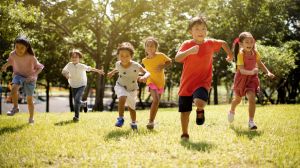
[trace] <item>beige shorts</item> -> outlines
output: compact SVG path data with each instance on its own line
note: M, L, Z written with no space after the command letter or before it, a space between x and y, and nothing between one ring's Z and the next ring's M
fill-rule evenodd
M135 110L136 108L136 100L137 92L136 90L132 91L128 91L123 87L117 84L116 85L114 88L114 89L116 93L118 98L122 96L126 96L127 98L126 97L126 101L127 107L128 105L131 109Z

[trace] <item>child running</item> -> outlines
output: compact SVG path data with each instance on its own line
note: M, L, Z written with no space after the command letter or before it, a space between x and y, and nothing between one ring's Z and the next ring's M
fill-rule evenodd
M234 53L237 67L237 71L234 78L234 88L233 88L235 96L231 104L231 108L228 114L228 120L230 123L234 121L234 116L236 107L241 101L242 97L246 95L248 99L249 103L249 120L248 125L250 130L256 130L257 127L254 121L255 109L256 107L255 102L255 98L256 94L259 90L259 85L258 70L257 66L263 70L270 78L276 77L267 69L265 65L261 62L260 55L256 50L255 45L255 40L250 32L242 32L239 36L239 38L235 40L234 47Z
M71 62L70 62L63 68L62 73L68 80L69 83L72 89L72 91L74 102L74 106L75 116L73 117L73 121L75 122L79 121L79 114L80 108L82 105L86 105L86 102L81 101L84 90L87 84L87 78L86 71L91 71L96 72L102 75L105 73L101 70L93 68L84 64L80 63L81 58L83 57L82 53L78 50L77 49L73 49L70 53Z
M118 104L119 118L118 116L117 121L115 124L116 127L122 127L124 123L124 119L125 103L127 103L131 118L132 122L130 124L131 128L135 131L137 131L136 114L135 107L136 109L136 100L138 85L137 80L140 82L145 82L150 75L151 74L138 63L132 60L134 53L134 49L131 43L127 42L122 42L117 49L117 53L119 61L117 61L115 65L115 69L107 74L110 79L117 72L119 75L114 89L117 95L119 101ZM140 72L144 73L144 76L139 77Z
M147 37L145 41L144 47L145 47L146 56L142 61L147 71L149 71L151 75L147 80L146 84L148 85L150 94L151 94L152 99L152 103L151 105L149 122L147 125L148 130L149 129L153 129L154 127L154 122L158 109L161 96L162 95L164 91L165 81L164 68L165 68L171 65L171 59L164 54L160 52L158 52L158 49L159 45L157 40L153 37Z
M11 94L12 96L13 108L7 112L7 116L13 116L14 114L19 112L18 101L18 92L20 87L24 87L23 88L26 95L29 113L30 114L29 119L29 124L34 124L34 109L33 96L35 88L38 75L44 67L36 58L33 50L29 41L26 37L20 36L15 40L14 45L14 50L10 54L7 63L3 65L2 70L5 72L9 66L13 66L13 72L12 89Z
M188 26L188 32L192 35L192 39L186 41L181 44L180 48L175 57L175 61L183 63L183 67L180 84L179 93L179 111L181 114L181 119L182 133L181 138L184 140L188 140L189 136L188 132L189 116L192 110L192 103L194 102L197 108L196 111L196 121L197 125L201 125L205 123L204 108L208 99L208 92L211 86L212 78L212 72L213 54L218 51L222 47L228 55L227 61L231 61L233 56L231 51L226 42L222 40L210 39L206 39L207 33L207 25L205 19L202 17L198 16L191 19Z

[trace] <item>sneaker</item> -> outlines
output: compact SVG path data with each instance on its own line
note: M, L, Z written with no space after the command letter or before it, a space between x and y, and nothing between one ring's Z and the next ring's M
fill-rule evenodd
M228 115L228 119L229 123L232 123L234 120L234 116L235 114L231 112L229 112Z
M182 134L181 136L181 140L187 141L188 139L189 141L189 134Z
M133 131L137 131L138 129L137 125L134 121L134 123L130 123L130 125Z
M7 112L8 117L9 116L13 116L14 114L19 112L19 108L15 107L12 108L12 109Z
M154 129L154 122L150 122L146 125L147 129L151 130Z
M124 119L120 117L119 118L118 116L117 121L115 124L116 127L122 127L124 123Z
M35 124L34 123L34 119L33 118L29 118L29 122L27 122L31 125Z
M73 117L73 121L76 122L80 121L79 120L79 118L77 117Z
M255 125L254 121L249 121L248 125L250 130L256 130L257 128L256 123Z
M204 110L200 110L202 111L196 111L196 124L199 125L203 125L205 121L205 119ZM202 114L201 117L198 117L199 114Z

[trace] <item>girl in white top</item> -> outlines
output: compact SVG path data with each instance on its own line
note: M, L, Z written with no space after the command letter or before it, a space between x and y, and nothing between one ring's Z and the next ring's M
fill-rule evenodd
M134 49L131 43L127 42L123 42L125 43L120 44L117 50L118 57L119 61L115 63L116 65L115 69L108 73L108 77L111 78L114 74L118 72L119 76L114 88L116 93L119 100L118 105L119 116L115 125L118 127L122 127L124 123L124 118L125 103L127 103L131 118L132 122L130 125L133 130L137 130L136 117L136 110L135 112L136 104L136 98L138 86L137 81L145 83L147 79L151 74L146 70L138 63L132 60L133 55L134 53ZM144 73L144 76L139 77L140 72Z
M86 71L91 71L96 72L103 75L104 74L103 70L96 69L81 63L80 64L80 60L82 57L82 53L78 50L74 49L72 50L74 51L70 52L71 62L70 62L63 68L62 73L68 80L69 83L72 89L73 96L74 100L74 106L75 116L73 117L73 121L79 121L79 114L80 108L82 104L81 99L85 88L87 84L87 80Z

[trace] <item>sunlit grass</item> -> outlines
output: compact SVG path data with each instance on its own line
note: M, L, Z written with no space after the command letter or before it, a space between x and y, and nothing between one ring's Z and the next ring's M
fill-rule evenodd
M117 116L117 112L91 113L81 113L80 122L74 124L71 120L74 113L37 113L34 127L27 124L28 114L23 113L10 117L4 115L0 116L0 167L299 167L300 163L300 105L258 106L255 120L259 129L255 132L250 132L247 127L247 105L239 105L234 124L228 125L226 113L230 105L221 105L219 106L206 106L206 125L198 127L195 123L195 113L191 113L190 130L190 141L186 142L180 140L181 131L179 114L176 109L160 109L157 116L158 126L154 131L148 131L146 127L148 116L148 111L138 111L137 115L139 127L138 133L132 132L129 125L129 115L127 111L123 128L115 128L114 124Z

